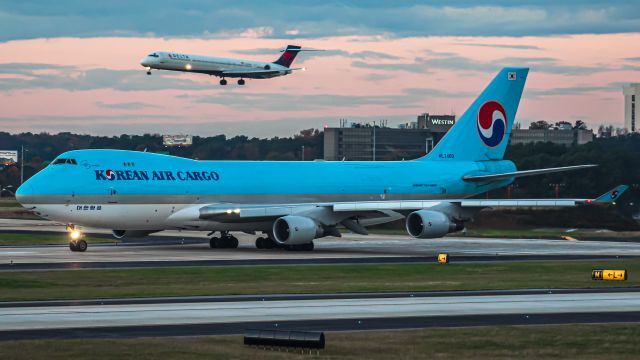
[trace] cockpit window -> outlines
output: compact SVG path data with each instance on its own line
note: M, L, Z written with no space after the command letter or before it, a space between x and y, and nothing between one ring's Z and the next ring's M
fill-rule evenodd
M75 159L69 158L57 158L50 164L55 165L67 164L72 165L77 165L77 161Z
M158 58L160 56L156 53L153 53L148 55L150 57L154 57Z

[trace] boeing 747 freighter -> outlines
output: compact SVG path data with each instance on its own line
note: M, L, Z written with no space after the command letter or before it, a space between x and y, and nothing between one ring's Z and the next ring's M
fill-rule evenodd
M513 162L503 159L528 71L524 68L505 68L500 72L432 151L425 156L411 161L336 162L288 161L203 161L144 152L112 150L76 150L63 153L48 166L23 184L16 192L18 202L41 217L69 224L72 251L85 251L88 247L81 234L83 226L111 229L117 238L140 237L167 229L202 231L221 234L211 238L210 245L214 248L238 247L238 241L230 232L264 233L255 241L258 248L282 247L294 250L313 250L315 239L327 236L340 236L343 227L358 234L367 234L366 226L405 218L408 235L419 238L437 238L462 229L478 210L487 207L537 207L574 206L613 202L628 187L620 186L594 199L532 199L528 200L474 199L469 197L511 184L518 177L585 168L596 165L585 165L518 171Z

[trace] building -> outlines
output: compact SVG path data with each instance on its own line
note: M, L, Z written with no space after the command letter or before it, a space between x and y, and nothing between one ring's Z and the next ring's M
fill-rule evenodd
M509 144L523 144L535 142L550 142L568 146L585 144L593 141L594 134L592 130L572 128L567 129L557 128L548 128L546 129L513 129L510 137Z
M348 126L346 120L341 120L339 128L324 128L324 159L333 161L340 160L357 161L414 159L424 155L429 152L451 127L455 122L455 115L435 115L423 114L418 117L417 122L402 124L397 128L390 128L386 126L386 122L382 122L382 126L373 126L366 124L352 123Z
M444 134L455 124L455 115L431 115L428 113L424 113L417 117L417 128L422 129L430 129L432 132Z
M640 132L640 125L638 122L636 108L636 101L640 95L640 83L633 83L623 87L623 92L625 99L624 105L625 107L625 128L630 132Z

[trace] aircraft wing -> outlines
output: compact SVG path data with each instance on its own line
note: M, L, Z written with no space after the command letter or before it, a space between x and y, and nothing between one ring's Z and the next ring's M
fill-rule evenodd
M396 211L426 209L444 203L449 203L458 204L464 208L505 207L567 207L583 205L600 204L609 204L613 203L619 198L622 193L628 189L628 185L620 185L614 188L594 199L567 198L553 199L463 199L435 200L379 201L349 202L333 204L334 211L390 210L398 210Z
M597 166L596 164L588 164L584 165L581 165L541 169L528 170L511 172L507 173L493 174L489 174L467 175L462 178L464 181L471 182L485 182L498 180L503 179L513 178L536 175L559 172L575 170L586 168L589 168Z
M287 70L266 70L258 69L256 70L236 70L222 71L220 75L231 77L250 77L255 76L276 75L282 72Z
M420 209L430 209L439 210L451 205L461 208L514 207L568 207L585 205L613 203L629 187L625 185L621 185L594 199L575 198L557 199L454 199L432 200L392 200L370 201L275 204L244 204L222 203L192 206L184 209L171 216L172 220L179 222L184 222L205 220L219 222L270 221L286 215L299 215L325 219L327 222L340 223L346 219L355 218L362 220L370 220L370 224L386 222Z

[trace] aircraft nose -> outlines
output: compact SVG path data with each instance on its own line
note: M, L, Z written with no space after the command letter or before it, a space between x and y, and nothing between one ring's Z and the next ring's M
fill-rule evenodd
M29 195L33 195L33 186L31 185L29 180L28 180L20 186L19 187L16 191L15 194L16 199L21 205L25 205L28 201Z
M144 58L143 58L140 63L143 67L149 67L150 65L150 60L148 56Z

